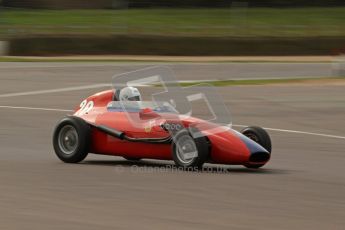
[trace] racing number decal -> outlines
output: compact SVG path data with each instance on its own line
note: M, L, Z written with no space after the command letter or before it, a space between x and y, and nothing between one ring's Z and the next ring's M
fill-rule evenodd
M85 100L81 102L79 112L78 110L78 115L82 115L86 114L92 110L94 106L94 102L92 101L87 102L87 100Z
M79 111L82 111L85 107L87 103L87 100L85 100L81 102Z

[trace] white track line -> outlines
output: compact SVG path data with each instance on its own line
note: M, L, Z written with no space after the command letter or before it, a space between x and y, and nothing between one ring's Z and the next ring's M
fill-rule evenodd
M93 84L95 85L90 85L71 87L60 88L56 89L44 90L33 91L16 93L2 94L1 93L0 98L9 97L23 96L34 95L45 94L62 92L75 91L83 90L88 89L100 88L111 87L111 84Z
M32 91L16 93L0 94L0 98L16 97L21 96L27 96L34 95L47 94L63 92L75 91L79 91L87 89L104 88L108 87L111 88L112 86L112 84L93 84L95 85L90 85L71 87L60 88L54 89L44 90ZM142 84L138 84L135 86L148 87L151 85ZM128 86L125 84L119 84L116 86L121 87Z
M292 130L282 129L272 128L264 127L265 130L267 130L279 132L292 133L301 134L317 136L333 138L340 139L345 139L345 136L341 136L325 134L321 133L308 132L302 131ZM232 125L235 127L247 127L249 126L243 125Z
M10 106L0 106L0 108L15 109L32 110L48 111L63 112L73 112L73 110L58 109L52 108L42 108L30 107L26 107Z
M339 139L345 139L345 136L329 135L330 134L317 133L301 131L294 130L280 129L272 128L268 128L264 127L264 129L272 131L289 133L293 133L300 134L316 136L332 138ZM0 108L15 109L34 110L47 111L66 112L73 112L73 110L58 109L52 108L46 108L28 107L9 106L0 106ZM235 124L231 126L238 127L247 127L249 126L243 125L235 125Z

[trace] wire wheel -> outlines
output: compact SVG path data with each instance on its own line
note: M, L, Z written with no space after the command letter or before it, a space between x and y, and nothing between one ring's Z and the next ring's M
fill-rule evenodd
M55 152L59 159L67 163L77 163L83 160L88 154L91 141L91 129L89 125L82 119L78 117L69 116L64 118L59 122L55 128L53 135L53 145Z
M61 150L64 154L69 155L71 154L77 149L79 141L78 135L76 130L73 126L69 125L66 125L60 130L58 139L58 143Z
M172 147L172 156L174 161L177 166L186 169L188 168L193 169L200 169L204 163L205 163L209 156L209 151L210 149L208 140L204 136L195 138L190 134L189 130L183 130L174 135Z
M184 164L190 164L193 160L194 158L198 156L198 153L196 145L193 138L191 136L187 135L185 135L178 140L176 144L177 148L177 158Z

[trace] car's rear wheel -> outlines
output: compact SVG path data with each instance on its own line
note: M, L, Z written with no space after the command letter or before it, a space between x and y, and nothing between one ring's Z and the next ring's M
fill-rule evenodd
M248 127L242 130L241 133L252 140L259 144L264 148L265 148L270 154L272 150L272 146L270 137L267 131L260 127L252 126L253 127ZM266 164L246 164L245 167L250 168L256 169L261 167L265 165Z
M59 122L54 131L53 138L53 144L55 152L58 158L63 161L67 163L77 163L85 159L88 154L89 150L90 136L90 127L85 121L80 118L76 117L66 117Z
M187 130L183 130L174 135L174 140L172 146L172 153L173 159L175 163L178 167L182 167L184 169L200 169L204 163L205 163L209 156L209 144L207 138L203 136L201 137L193 138L191 134Z

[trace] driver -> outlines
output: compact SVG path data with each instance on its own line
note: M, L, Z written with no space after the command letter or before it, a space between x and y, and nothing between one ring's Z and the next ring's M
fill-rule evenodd
M121 89L118 96L118 100L121 101L141 101L142 99L141 95L138 89L134 87L126 87L122 89Z

